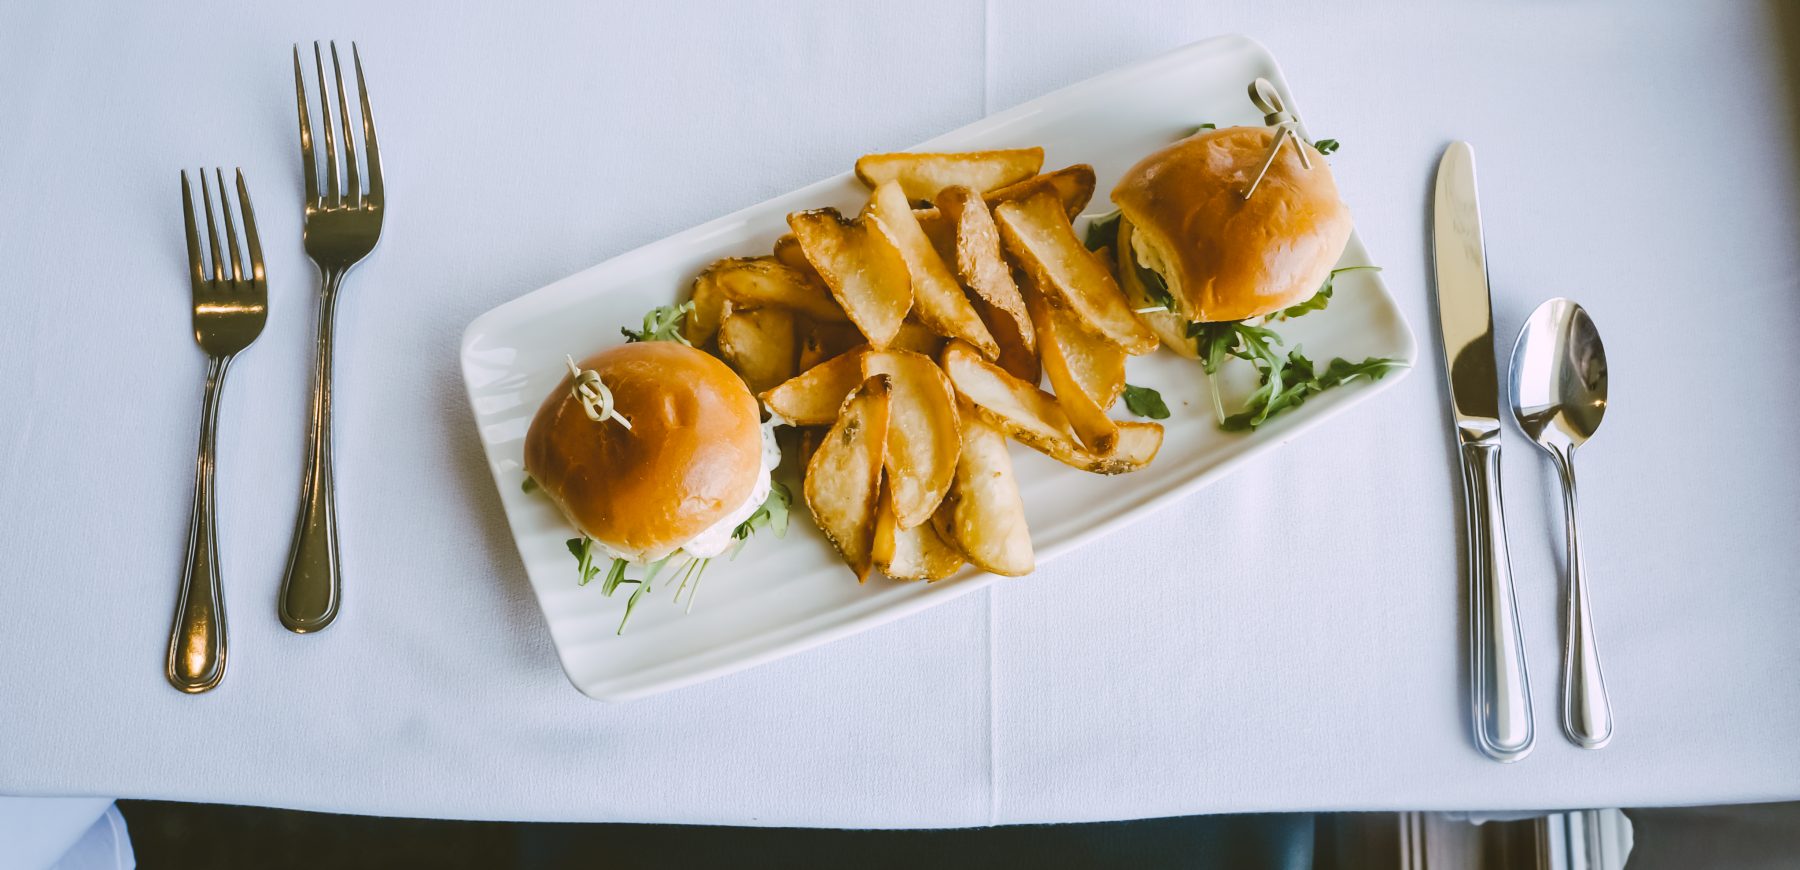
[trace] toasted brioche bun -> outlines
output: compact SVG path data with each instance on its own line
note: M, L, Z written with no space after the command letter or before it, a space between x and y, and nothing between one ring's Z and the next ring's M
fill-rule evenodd
M1304 301L1316 293L1341 255L1351 232L1351 216L1339 196L1325 157L1306 144L1312 168L1305 167L1290 141L1248 201L1242 198L1274 141L1274 128L1234 127L1197 134L1152 153L1127 172L1111 196L1133 227L1131 252L1119 251L1123 268L1126 254L1164 278L1182 316L1198 322L1233 321L1264 314Z
M565 376L540 407L525 437L525 470L581 531L625 558L641 562L663 558L746 503L763 474L759 405L739 377L718 359L675 341L626 343L600 352L578 363L581 369L596 371L614 396L616 410L632 423L629 430L615 420L593 421L571 391L573 378Z

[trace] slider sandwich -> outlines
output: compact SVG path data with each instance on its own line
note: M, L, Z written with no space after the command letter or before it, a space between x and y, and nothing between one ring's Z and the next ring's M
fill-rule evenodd
M1353 228L1350 213L1340 198L1324 154L1300 136L1290 118L1271 111L1275 125L1205 129L1150 154L1127 171L1110 195L1119 210L1115 229L1099 222L1090 245L1111 241L1117 259L1120 285L1142 320L1176 353L1203 362L1219 424L1227 430L1252 429L1319 392L1359 377L1379 378L1399 361L1375 358L1356 363L1334 358L1322 372L1296 348L1290 350L1269 324L1326 308L1335 274L1368 266L1337 267ZM1229 357L1254 365L1260 384L1237 412L1227 412L1216 375Z
M592 579L610 559L603 591L608 595L621 584L635 584L633 603L666 564L678 559L675 576L696 582L708 559L724 554L780 511L777 532L784 530L787 493L770 478L781 457L771 427L762 423L758 404L738 375L719 360L678 340L641 340L605 349L575 364L542 404L525 435L524 464L532 484L554 503L583 536L569 543L581 565L581 583ZM636 579L625 575L632 567L644 569Z

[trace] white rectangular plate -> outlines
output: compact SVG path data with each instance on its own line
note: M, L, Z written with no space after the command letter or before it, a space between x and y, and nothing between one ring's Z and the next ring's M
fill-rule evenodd
M766 254L792 211L829 205L854 214L867 192L848 172L629 252L489 311L467 327L461 361L477 424L513 533L566 673L580 691L602 700L625 700L701 681L812 647L966 594L998 578L970 570L938 583L894 583L878 576L860 586L813 526L801 504L785 540L759 534L734 561L719 560L706 574L704 592L690 614L671 604L666 587L639 604L624 635L616 634L627 596L602 597L598 583L580 587L565 540L576 534L547 499L522 492L522 444L531 416L563 375L563 354L582 356L599 349L595 342L683 295L696 272L720 257ZM1294 107L1275 61L1262 46L1242 36L1209 40L1072 86L921 144L916 150L949 151L1042 145L1047 169L1083 162L1094 165L1100 184L1090 211L1110 210L1105 193L1134 161L1201 124L1261 124L1246 96L1248 82L1268 77ZM1017 445L1013 451L1039 565L1200 487L1239 464L1396 382L1405 373L1325 392L1252 433L1230 434L1216 428L1198 364L1160 352L1130 361L1129 381L1158 388L1173 410L1161 451L1150 471L1110 478L1075 471ZM1415 358L1413 335L1375 272L1341 275L1329 310L1282 325L1282 334L1321 364L1333 356ZM1354 235L1342 260L1346 265L1371 262Z

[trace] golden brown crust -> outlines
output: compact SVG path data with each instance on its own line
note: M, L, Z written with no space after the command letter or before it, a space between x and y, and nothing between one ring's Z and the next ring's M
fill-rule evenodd
M1290 142L1249 200L1242 197L1267 155L1274 134L1271 127L1232 127L1191 136L1149 155L1128 171L1111 196L1135 228L1140 251L1147 247L1157 255L1137 261L1162 272L1185 318L1206 322L1240 320L1301 302L1315 294L1341 255L1352 227L1348 209L1340 200L1325 158L1307 145L1311 168L1306 168Z
M624 556L642 561L660 558L719 521L750 498L763 471L760 415L756 402L737 375L717 359L678 342L633 342L602 351L578 363L582 369L596 371L614 395L616 409L632 423L629 430L612 420L593 422L570 392L572 380L565 376L540 407L527 433L523 452L527 472L581 531Z

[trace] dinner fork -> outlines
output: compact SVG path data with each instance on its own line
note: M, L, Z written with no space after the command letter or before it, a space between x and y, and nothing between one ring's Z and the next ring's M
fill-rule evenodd
M184 169L181 174L186 240L192 284L193 310L192 321L196 340L208 357L186 565L168 651L165 674L173 686L187 693L205 692L220 683L226 666L226 630L214 516L214 479L217 418L225 374L236 354L247 348L262 331L267 315L267 293L263 260L250 197L241 169L235 176L248 255L246 271L221 169L215 169L230 261L227 270L213 212L212 195L203 169L200 173L210 265L202 250L189 181Z
M337 615L341 585L333 483L331 404L333 327L340 287L347 272L370 253L379 240L385 208L383 184L376 132L356 44L351 45L362 120L366 177L361 175L336 43L330 43L337 106L343 132L343 183L340 187L338 150L331 115L332 90L327 84L318 42L312 45L319 93L320 130L324 146L323 161L317 160L298 45L293 53L304 182L303 246L321 274L315 377L301 506L279 601L280 620L290 630L301 634L325 628Z

